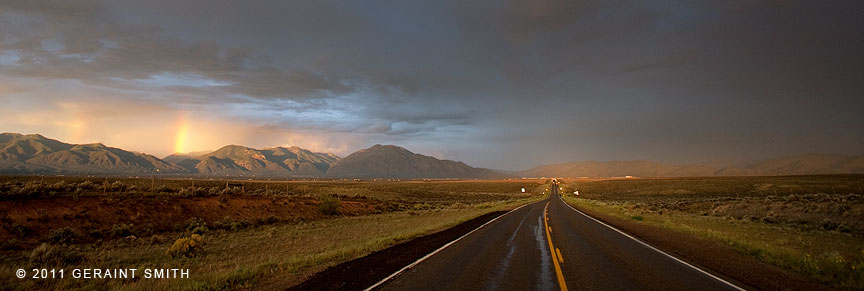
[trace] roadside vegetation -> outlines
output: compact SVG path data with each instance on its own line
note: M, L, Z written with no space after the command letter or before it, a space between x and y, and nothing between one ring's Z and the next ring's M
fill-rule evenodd
M438 231L487 213L507 209L542 197L544 180L499 181L234 181L172 180L76 178L3 177L0 181L0 263L0 285L19 290L95 288L128 289L235 289L261 286L284 287L299 283L307 276L333 265L427 234ZM159 280L55 280L17 279L14 274L17 268L190 268L191 279ZM529 193L521 193L520 187L525 187Z
M590 212L600 212L636 222L669 229L724 243L738 251L770 264L794 271L831 286L851 290L864 290L864 195L860 192L864 182L864 176L796 176L798 177L633 179L599 180L568 180L565 186L565 201ZM580 196L573 194L578 189Z

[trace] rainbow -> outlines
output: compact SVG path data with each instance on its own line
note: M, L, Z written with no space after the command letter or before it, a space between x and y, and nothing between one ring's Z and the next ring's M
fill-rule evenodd
M177 122L175 138L174 145L174 153L185 153L187 149L187 143L189 127L188 125L188 121L185 116L181 116Z

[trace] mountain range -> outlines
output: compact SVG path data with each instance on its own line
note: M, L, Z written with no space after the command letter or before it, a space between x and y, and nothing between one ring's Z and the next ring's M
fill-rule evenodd
M231 176L368 178L448 178L479 179L513 177L617 177L626 176L649 177L803 175L822 174L864 174L864 156L856 156L829 154L810 154L787 156L734 166L720 167L698 164L675 165L648 161L588 161L543 165L522 171L508 172L472 167L461 162L440 159L415 153L401 147L390 145L375 145L341 158L333 154L314 152L297 147L274 147L257 149L236 145L228 145L214 151L170 155L162 159L147 154L128 151L99 144L69 144L36 134L1 133L0 138L0 174L62 174L83 175L87 174L126 175L170 174L176 175Z
M487 178L500 178L506 176L502 173L487 169L471 167L461 162L446 160L440 160L433 157L417 154L400 147L391 145L375 145L369 148L357 151L334 163L327 174L333 177L347 177L368 178L381 177L404 178L455 178L466 177L482 179Z
M330 166L340 158L336 155L324 153L316 153L297 147L276 147L261 149L256 149L235 145L229 145L212 152L188 157L175 163L193 174L235 176L257 175L270 176L324 176ZM174 155L165 158L169 159Z
M0 173L8 174L29 173L110 174L123 173L136 174L159 173L183 173L184 169L176 165L164 161L151 155L127 151L117 148L109 147L100 143L88 144L69 144L46 138L38 134L24 135L13 133L1 133L0 138Z
M1 133L0 138L0 174L170 174L216 176L313 177L374 178L499 178L509 176L492 170L471 167L461 162L440 159L411 152L403 148L390 145L376 145L349 155L342 159L331 153L317 153L297 147L276 147L257 149L236 145L225 146L215 151L168 155L163 160L147 154L132 152L99 144L78 145L65 143L36 134L24 135L16 133Z
M625 176L648 177L684 177L707 176L757 176L792 175L847 174L864 174L864 156L856 156L832 154L812 154L793 155L757 161L735 166L718 167L700 164L692 164L678 165L639 160L633 161L611 161L607 162L589 161L544 165L514 173L520 176L531 177L621 177Z

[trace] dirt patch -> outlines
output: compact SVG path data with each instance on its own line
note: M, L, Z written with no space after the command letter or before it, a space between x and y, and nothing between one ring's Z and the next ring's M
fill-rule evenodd
M721 274L738 282L744 289L773 290L835 290L829 287L814 282L800 275L765 264L753 258L740 253L729 247L716 242L706 240L682 233L629 221L580 208L579 210L609 224L677 257L684 258L690 263L714 274Z
M211 224L217 221L229 218L236 221L244 221L250 224L263 224L321 219L327 217L318 208L319 200L308 197L271 197L249 196L219 197L179 197L163 195L164 196L90 197L56 197L9 201L0 201L0 240L4 241L16 237L24 247L38 245L52 230L68 227L76 232L75 243L86 243L101 239L115 238L118 233L117 229L125 227L129 231L124 231L123 236L132 235L144 237L159 233L184 230L188 221L194 218ZM344 200L340 202L340 215L361 215L379 212L374 201L367 200L349 201Z
M424 236L375 252L364 257L339 264L314 275L298 285L287 290L361 290L374 284L384 278L449 242L467 233L492 219L505 213L507 211L497 211L475 218L443 231Z

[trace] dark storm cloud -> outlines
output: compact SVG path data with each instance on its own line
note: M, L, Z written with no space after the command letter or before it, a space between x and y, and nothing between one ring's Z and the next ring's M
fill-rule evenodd
M145 90L158 85L169 92L179 93L200 90L199 94L215 98L240 94L255 98L278 98L297 99L320 98L329 93L339 94L350 92L351 88L306 69L274 66L268 57L259 53L252 47L230 48L211 42L189 42L165 35L164 29L155 25L132 25L114 21L101 14L106 9L98 2L57 1L42 3L4 3L3 20L5 31L2 46L4 50L13 52L19 59L15 65L3 67L2 72L10 75L49 78L78 79L95 85L131 88L139 81L144 81L163 74L183 77L189 81L209 82L215 84L204 89L180 85L160 85L158 80L145 86Z
M77 79L92 86L112 88L143 99L158 98L199 105L276 127L352 135L363 141L353 145L394 142L483 166L514 169L567 160L645 159L671 162L728 161L806 152L864 153L864 121L859 112L864 106L864 17L864 1L612 1L508 1L380 1L357 3L334 1L30 1L0 2L0 46L16 64L1 66L0 73L16 77Z

